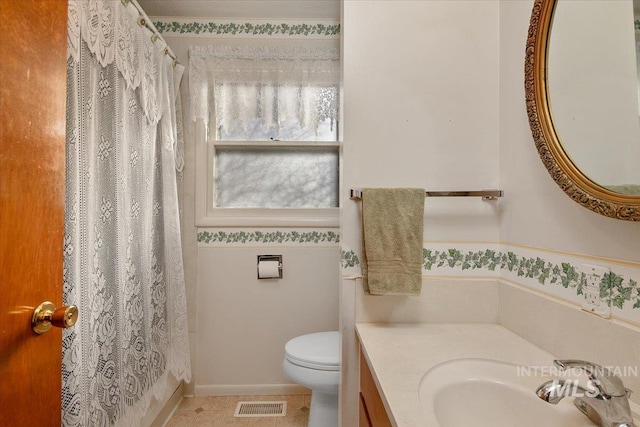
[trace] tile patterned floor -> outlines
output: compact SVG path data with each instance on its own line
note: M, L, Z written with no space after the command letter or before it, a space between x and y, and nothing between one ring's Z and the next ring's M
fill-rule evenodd
M205 397L185 397L165 427L198 427L202 426L213 427L241 426L264 427L306 427L308 422L310 399L310 395L291 395L287 396L227 396ZM233 417L238 401L282 401L287 400L287 412L285 417L263 417L255 418Z

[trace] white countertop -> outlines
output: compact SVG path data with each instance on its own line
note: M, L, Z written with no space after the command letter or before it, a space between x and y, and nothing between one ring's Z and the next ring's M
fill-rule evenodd
M438 364L453 359L474 357L499 360L520 365L533 366L552 366L554 356L503 327L495 324L421 324L393 323L385 324L357 323L356 328L364 355L368 362L390 419L394 427L420 427L422 417L418 397L418 389L420 380L429 369Z

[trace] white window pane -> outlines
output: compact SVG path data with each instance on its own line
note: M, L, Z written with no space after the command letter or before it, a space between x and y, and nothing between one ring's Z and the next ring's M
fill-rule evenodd
M338 206L338 147L216 147L215 160L215 206L230 208L326 208Z

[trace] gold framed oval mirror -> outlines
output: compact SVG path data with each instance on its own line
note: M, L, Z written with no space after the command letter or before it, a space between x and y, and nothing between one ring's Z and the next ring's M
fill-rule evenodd
M593 211L605 216L621 220L640 221L640 181L634 177L640 172L640 157L621 155L629 165L633 177L632 182L599 182L590 174L585 174L583 170L588 170L583 164L575 164L580 154L567 149L572 146L562 139L571 136L567 130L581 122L573 117L558 128L558 119L553 116L549 86L549 69L551 30L558 2L566 0L535 0L532 12L526 46L525 81L526 107L533 138L541 159L553 179L572 200ZM597 142L599 146L585 149L594 153L610 151L609 140L600 138ZM607 167L601 154L591 156L596 169ZM631 142L633 153L640 152L640 138ZM640 123L638 123L638 104L635 104L636 124L640 136ZM573 146L584 146L585 141L578 137ZM554 106L558 111L563 110L554 98ZM589 121L601 125L601 121L594 121L592 117ZM558 129L562 129L563 135L559 134ZM581 21L573 17L574 22ZM588 104L599 104L595 101ZM634 76L637 71L634 66Z

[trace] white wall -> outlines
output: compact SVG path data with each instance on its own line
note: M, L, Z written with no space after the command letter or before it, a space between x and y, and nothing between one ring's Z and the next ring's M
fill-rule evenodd
M359 1L345 0L343 10L344 148L343 205L342 220L343 246L359 252L360 240L359 204L347 198L348 189L362 187L419 187L432 190L468 190L498 187L498 140L499 126L498 93L498 2L418 1ZM433 241L451 240L494 241L498 239L498 219L496 205L468 199L454 200L441 198L427 200L425 208L425 239Z
M336 246L302 246L262 245L249 247L222 245L216 247L201 245L198 250L197 338L195 363L196 391L197 395L236 394L240 395L261 394L275 395L300 392L282 373L285 343L290 339L306 333L338 329L338 277L339 253ZM259 254L283 254L283 278L257 280L256 259Z
M360 203L348 199L348 188L375 187L419 187L431 190L473 190L499 187L499 98L498 1L461 2L457 1L347 1L343 3L343 37L344 121L342 226L342 247L345 252L352 251L361 258L361 238ZM425 203L425 246L463 242L485 245L498 241L498 204L475 199L428 198ZM345 277L360 270L356 268L343 270Z
M343 251L361 258L360 203L348 199L348 188L377 187L417 187L429 190L473 190L499 187L499 96L498 1L450 1L344 0L342 15L342 41L344 93L343 191L341 225ZM357 262L354 267L344 268L341 293L342 369L342 426L354 425L357 416L358 374L357 346L352 324L356 321L411 319L415 321L448 317L437 314L430 316L420 315L419 302L401 297L390 300L368 299L359 294L360 281L347 278L352 274L360 274ZM425 245L466 241L484 245L498 240L498 204L475 199L459 199L433 198L425 201ZM423 286L431 286L423 297L434 296L433 290L443 291L448 282L427 282Z

